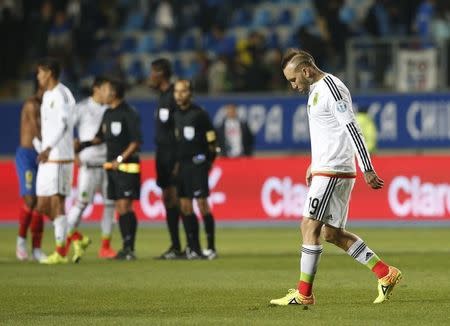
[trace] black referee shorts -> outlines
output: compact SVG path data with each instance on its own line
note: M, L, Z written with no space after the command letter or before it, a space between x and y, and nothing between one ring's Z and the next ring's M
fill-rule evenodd
M121 171L109 170L107 172L108 179L107 192L108 199L114 200L123 199L130 199L134 200L140 198L140 188L141 184L140 179L140 173L126 173Z
M200 164L195 164L190 161L181 161L180 166L178 181L178 196L181 198L207 198L210 194L209 190L208 179L209 166L206 161Z
M176 186L176 180L173 176L173 170L176 163L176 155L173 149L163 148L165 149L158 149L156 152L156 160L155 158L156 168L157 184L160 188L164 189L170 186Z

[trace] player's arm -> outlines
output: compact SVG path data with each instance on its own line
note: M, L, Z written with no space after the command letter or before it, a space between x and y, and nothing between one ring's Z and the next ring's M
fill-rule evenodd
M55 98L54 104L57 109L54 112L54 118L55 123L53 127L54 129L54 133L48 142L48 146L38 155L38 162L47 162L51 149L55 147L63 137L69 126L68 122L69 116L69 111L67 106L62 98Z
M88 141L81 142L77 141L74 142L74 149L76 153L80 152L84 149L88 147L98 145L104 142L104 134L103 127L106 122L105 120L106 110L103 116L103 117L98 130L95 137L92 140Z
M211 121L211 120L206 112L204 112L203 117L203 124L205 132L205 135L208 146L208 153L207 158L210 165L212 165L212 164L216 158L218 153L220 152L220 149L217 145L217 137L216 132Z
M365 181L374 189L379 189L383 187L384 181L379 178L374 170L368 149L364 138L360 128L356 120L352 107L352 102L350 96L346 96L344 92L340 92L342 99L337 100L331 99L332 102L330 106L332 114L334 115L342 128L344 128L346 133L349 138L357 156L358 163L361 170L364 174Z

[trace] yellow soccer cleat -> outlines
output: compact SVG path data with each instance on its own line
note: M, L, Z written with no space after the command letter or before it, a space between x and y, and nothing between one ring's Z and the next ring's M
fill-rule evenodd
M297 305L312 305L315 303L315 299L313 294L310 294L312 295L308 297L301 295L297 289L289 289L287 295L283 297L278 299L274 299L270 301L270 304L274 305L283 306L292 305L290 304Z
M57 264L64 264L68 263L68 258L61 255L57 252L54 252L54 253L44 258L39 261L42 264L52 265Z
M389 299L396 284L400 283L399 282L402 278L402 274L400 270L394 267L390 266L389 267L389 273L384 277L378 280L378 296L374 301L373 303L381 303Z
M82 239L73 241L74 254L72 258L72 262L75 263L79 263L86 250L92 242L90 238L84 235Z

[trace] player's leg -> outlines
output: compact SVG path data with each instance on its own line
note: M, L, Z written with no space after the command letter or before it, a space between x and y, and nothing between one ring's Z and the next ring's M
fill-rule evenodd
M208 174L209 170L207 164L201 164L199 165L194 165L194 173L192 173L192 179L194 192L194 196L197 200L198 207L203 218L204 228L206 234L207 242L207 249L202 253L210 259L213 259L217 257L215 245L215 221L210 208L208 201L209 193Z
M188 161L189 162L182 162L180 166L178 189L178 193L180 200L180 210L182 215L182 219L186 234L188 245L186 249L186 257L189 259L194 259L203 258L203 254L201 253L201 249L199 237L199 226L198 219L194 211L193 206L194 191L193 176L194 171L193 167L193 163Z
M15 162L16 164L16 169L19 182L20 194L23 200L20 208L19 217L19 222L18 235L16 245L16 258L22 261L28 259L28 253L26 240L28 231L32 217L32 212L36 203L36 199L34 191L34 187L36 174L31 170L30 163L32 163L32 166L36 166L36 162L30 162L27 153L27 149L19 147L16 152Z
M90 243L90 239L82 235L78 228L82 218L83 213L88 205L93 201L95 187L96 187L97 180L94 169L90 169L85 166L81 166L78 173L78 195L75 204L72 206L67 215L67 234L66 249L69 250L71 242L74 242L74 255L72 259L75 262L79 262L85 250Z
M122 235L123 243L123 247L121 251L119 251L115 258L121 260L132 260L136 259L135 253L135 242L137 230L137 219L132 206L132 201L140 198L140 174L125 173L118 171L111 171L115 174L116 184L116 195L115 208L119 216L119 227Z
M25 195L21 198L23 198L23 204L20 210L19 217L19 227L16 246L16 255L17 259L23 261L28 259L28 255L27 244L26 240L27 238L28 229L31 223L33 210L36 201L36 197L29 195Z
M179 227L180 213L176 187L174 182L173 171L175 165L175 161L172 157L171 153L165 153L157 150L155 164L156 162L157 184L162 190L162 197L166 213L166 221L171 243L170 248L160 255L157 259L175 259L181 257L181 246L179 236Z
M188 246L186 249L186 259L199 259L203 258L203 253L202 255L199 237L199 226L198 219L194 211L193 206L193 198L188 195L190 194L184 195L183 193L183 197L180 197L180 208L183 219L184 224L187 234L187 240Z
M107 178L106 171L100 170L99 172L101 175L102 192L103 200L103 214L101 222L101 237L102 241L100 250L99 251L99 258L113 258L118 254L111 246L112 233L114 220L114 201L107 198Z
M371 249L367 245L361 238L354 234L343 229L338 229L331 226L325 226L323 230L323 236L326 241L334 244L345 251L354 259L368 268L374 273L378 280L378 290L379 294L373 303L380 303L388 299L393 289L402 277L401 272L396 268L387 264Z
M301 224L302 242L300 265L300 276L297 288L290 290L286 296L279 299L271 300L271 304L278 305L300 304L305 305L314 304L315 300L312 290L313 284L317 269L323 249L320 240L320 235L323 223L324 209L327 207L337 182L337 179L323 176L315 176L312 181L303 210L303 219Z
M137 227L137 219L132 209L132 203L131 199L126 198L122 198L115 201L115 208L119 216L119 227L122 237L123 245L121 250L117 253L115 258L119 260L133 260L136 258L134 253L135 245L135 239Z
M217 258L217 254L215 244L215 221L213 216L208 202L208 198L197 198L197 203L201 214L203 218L204 227L206 235L207 243L207 249L204 250L203 253L207 258L211 260Z
M47 194L50 198L50 207L49 218L53 221L56 247L55 252L40 262L46 264L53 264L68 263L67 252L65 247L67 230L67 218L65 212L65 197L70 194L72 182L73 164L65 164L45 163L41 174L41 164L39 168L37 182L37 195Z
M363 240L356 235L345 230L345 226L347 218L349 205L350 196L354 183L354 179L339 179L336 190L330 200L329 206L325 215L324 220L326 224L323 228L322 233L325 240L333 244L347 252L354 259L369 268L375 274L379 281L379 295L374 303L379 303L385 301L389 296L393 288L401 278L401 272L396 268L388 265L383 261L379 257L374 251L369 248Z

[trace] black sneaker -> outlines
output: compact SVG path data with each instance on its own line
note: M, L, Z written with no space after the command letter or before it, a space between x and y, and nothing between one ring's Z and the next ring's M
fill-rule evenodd
M136 260L136 256L135 256L134 252L129 249L123 249L119 251L118 252L114 259L117 260L128 260L126 261Z
M186 249L186 259L191 260L197 260L206 259L206 255L205 257L201 252L201 250L195 250L188 247Z
M157 257L155 257L155 259L164 260L170 260L181 259L185 258L185 253L178 249L171 247L170 248L159 256Z

